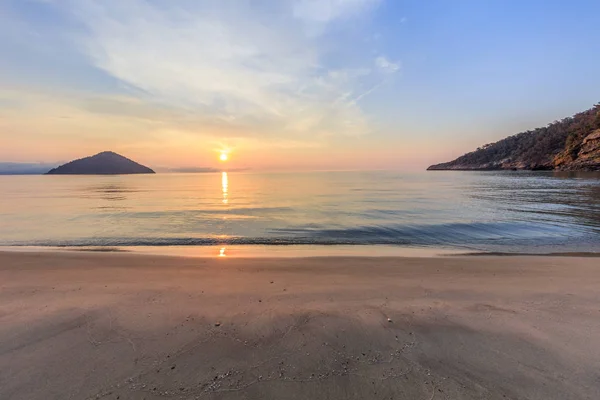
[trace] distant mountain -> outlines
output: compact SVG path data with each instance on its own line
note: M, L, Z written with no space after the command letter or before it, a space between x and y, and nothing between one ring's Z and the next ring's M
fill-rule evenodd
M553 122L546 127L520 133L494 143L485 145L452 161L430 166L427 170L501 170L506 169L529 170L563 170L600 171L600 104L596 104L593 108L562 120Z
M116 153L109 151L105 151L92 156L72 161L51 170L46 173L49 175L68 174L73 175L104 175L127 174L151 174L155 173L152 169L137 163Z
M59 163L24 163L4 162L0 162L0 175L40 175L46 173L48 169L56 167Z

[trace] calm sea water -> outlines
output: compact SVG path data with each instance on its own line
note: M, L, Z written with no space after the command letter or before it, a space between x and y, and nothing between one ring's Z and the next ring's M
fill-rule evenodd
M513 172L433 172L411 173L373 172L256 173L231 172L208 174L166 174L125 176L0 176L0 246L143 246L270 245L297 244L306 245L392 245L487 251L540 252L600 251L600 174L577 174Z

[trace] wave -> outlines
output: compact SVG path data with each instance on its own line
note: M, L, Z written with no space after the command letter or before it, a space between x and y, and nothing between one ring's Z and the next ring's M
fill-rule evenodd
M69 238L57 240L37 240L0 242L1 245L20 246L85 247L106 246L201 246L224 245L388 245L456 247L474 249L495 249L499 246L522 246L564 244L568 242L598 242L598 234L583 227L576 228L567 225L537 224L514 222L494 223L479 223L456 223L421 225L383 225L331 228L324 228L314 224L288 228L270 229L265 235L249 237L244 236L176 237L103 237Z

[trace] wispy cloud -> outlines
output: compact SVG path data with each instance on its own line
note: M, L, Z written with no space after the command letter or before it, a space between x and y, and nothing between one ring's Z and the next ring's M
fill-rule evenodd
M392 73L396 72L400 69L401 65L399 62L393 62L389 60L385 57L384 56L380 56L375 59L375 63L378 68L383 71L387 73Z
M380 0L298 0L293 3L293 13L295 17L302 19L306 21L329 22L337 19L354 17L361 13L366 11L380 3Z
M140 98L188 113L193 113L195 118L214 125L230 127L241 135L264 135L317 137L343 134L358 135L369 131L368 118L360 108L358 100L385 78L379 75L398 71L399 65L381 57L376 59L374 68L367 49L352 64L334 67L327 64L328 48L322 44L323 38L307 32L307 28L317 23L325 27L338 21L356 18L376 5L379 0L290 0L279 2L259 2L239 1L201 2L183 1L158 3L140 0L105 0L101 1L80 0L69 3L69 9L86 30L78 39L79 45L95 66L143 94ZM139 112L139 106L129 102L123 112ZM93 104L95 108L106 112L107 104Z

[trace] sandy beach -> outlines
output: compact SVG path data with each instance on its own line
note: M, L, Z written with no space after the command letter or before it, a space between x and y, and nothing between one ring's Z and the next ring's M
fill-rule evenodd
M504 256L419 258L322 257L318 258L189 258L110 253L32 253L0 252L0 399L317 399L600 399L600 258Z

